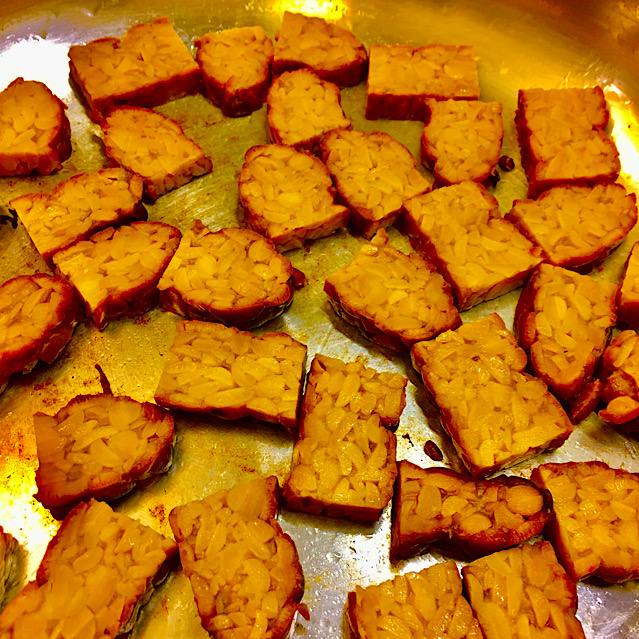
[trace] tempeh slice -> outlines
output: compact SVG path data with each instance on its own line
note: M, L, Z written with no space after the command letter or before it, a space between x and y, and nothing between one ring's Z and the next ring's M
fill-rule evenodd
M190 411L211 413L226 419L237 419L248 416L283 425L292 433L297 432L298 411L305 373L307 347L284 333L265 333L259 337L221 324L193 320L180 322L155 394L155 401L162 406Z
M187 503L173 509L168 519L178 544L182 566L191 583L203 627L217 639L234 639L241 637L260 639L282 639L286 637L297 612L305 612L305 607L299 603L304 593L304 578L294 542L281 528L275 519L278 505L279 485L275 475L219 491L201 500Z
M639 330L639 242L635 242L631 249L625 264L620 290L617 296L616 312L618 325L630 329Z
M57 516L65 514L79 502L92 498L109 501L118 498L154 476L164 472L170 467L175 434L173 418L160 408L147 402L141 403L127 397L116 397L109 394L77 396L53 416L38 412L33 416L39 466L36 471L37 499Z
M484 639L479 624L462 592L462 582L456 563L450 561L435 564L418 572L407 573L364 588L358 585L348 595L346 610L349 623L355 639L389 639L396 636L405 639L417 639L441 637L460 639Z
M65 113L66 105L50 91L46 85L40 82L25 80L19 76L0 93L0 176L25 176L34 173L48 175L62 168L62 163L71 156L71 138L70 123Z
M20 578L20 550L18 542L10 533L4 531L0 525L0 613L13 597L17 589Z
M433 340L416 343L411 350L413 364L422 377L427 391L440 409L442 425L450 437L461 459L473 477L483 477L542 451L558 448L574 429L560 404L548 390L544 381L523 372L527 364L527 357L499 315L492 313L485 318L464 324L456 330L442 333Z
M537 376L544 380L555 394L569 404L585 389L592 378L596 367L608 343L612 328L615 324L615 300L619 286L604 280L595 280L589 276L579 274L548 264L542 264L531 277L519 299L515 311L514 328L520 344L526 351L530 352L531 362Z
M356 85L365 78L368 64L368 58L365 46L348 30L318 17L307 16L285 10L277 38L277 43L273 63L273 73L278 75L284 72L308 67L322 79L334 83L340 87Z
M330 235L337 229L346 225L350 214L347 208L334 202L335 192L331 178L324 164L309 152L299 151L288 145L272 144L253 147L246 152L239 180L239 194L247 226L269 238L280 251L301 247L305 241Z
M177 544L124 514L115 513L106 503L91 500L78 505L67 516L48 546L37 572L36 581L31 582L14 599L0 616L0 638L5 639L19 639L60 636L70 639L99 639L129 632L135 622L139 607L147 601L156 585L161 581L177 562Z
M320 145L320 157L327 166L339 194L351 211L350 225L369 240L378 229L387 227L394 223L402 210L402 206L408 198L429 192L432 186L431 181L420 173L415 160L409 150L389 134L382 132L366 132L343 130L334 130L323 136Z
M583 273L600 263L627 235L637 222L636 195L628 192L621 184L610 183L587 186L558 186L548 189L535 200L516 200L506 218L515 224L520 231L543 250L546 262Z
M531 479L552 494L555 514L547 529L547 535L554 546L559 559L566 570L576 581L590 576L595 576L610 582L621 582L639 577L639 476L622 469L615 469L600 461L542 464L534 469Z
M548 526L546 532L567 572L577 581L593 575L609 582L620 582L639 577L639 530L637 522L637 510L639 506L639 478L636 473L610 467L602 461L547 463L535 468L531 477L539 486L549 490L553 497L555 516Z
M370 521L378 519L391 498L396 471L396 437L386 428L396 426L405 405L405 388L408 380L397 373L379 372L356 361L348 363L316 353L312 362L302 406L302 416L299 428L299 437L294 446L291 469L284 486L283 494L287 508L310 513L325 513L331 516Z
M518 96L518 107L515 118L522 156L522 162L529 180L529 197L535 197L543 191L558 184L595 184L599 182L614 182L620 174L619 154L613 140L605 132L609 119L609 113L601 86L586 88L541 89L537 88L520 90Z
M450 185L469 180L483 183L493 172L499 161L504 131L502 116L502 104L495 102L486 103L475 100L443 100L427 99L427 122L422 132L420 145L421 161L433 171L436 183L440 185Z
M429 193L411 198L404 203L403 227L418 251L432 260L451 285L456 305L461 312L484 301L491 300L522 285L534 269L542 261L541 250L516 229L514 225L501 217L497 200L482 185L469 181L437 189Z
M258 326L281 314L292 302L294 287L302 274L295 270L287 258L279 254L271 241L248 229L226 228L213 233L197 219L184 235L179 247L159 283L160 305L165 309L192 319L200 319L235 325L242 330Z
M115 106L126 104L148 107L159 105L171 100L200 91L202 82L200 70L187 48L173 28L169 19L165 16L156 18L152 22L133 25L121 38L109 37L101 38L82 45L71 46L68 53L71 76L79 87L88 105L91 119L98 122Z
M380 229L369 244L364 245L352 261L328 277L325 282L324 289L335 312L346 321L358 327L374 342L394 350L407 351L416 342L429 339L446 330L457 328L462 323L459 314L453 303L449 285L431 263L414 253L407 255L390 246L385 229Z
M29 373L40 359L50 365L57 359L71 338L77 319L79 309L73 287L62 278L42 273L31 275L16 276L0 285L0 393L5 388L11 375L18 372Z
M340 103L341 98L339 88L334 84L321 79L308 68L284 72L273 80L267 96L267 113L270 135L272 142L290 145L296 148L314 151L322 135L333 129L350 129L352 125L350 119L345 116Z
M54 254L106 227L114 227L147 218L147 211L141 203L143 192L142 178L118 167L105 169L91 174L80 174L58 184L51 193L31 193L11 200L9 207L15 210L36 248L46 262L51 265Z
M101 123L104 136L105 151L108 157L126 169L141 176L144 182L145 193L153 200L170 191L186 184L196 177L211 172L212 163L200 146L186 136L178 123L150 109L123 106L112 109Z
M265 102L271 79L271 65L274 49L273 45L261 26L231 28L217 33L209 33L193 41L197 50L196 59L201 68L206 94L222 111L224 115L234 117L248 114L261 108Z
M112 320L142 314L156 306L159 296L157 285L179 244L181 235L178 229L164 223L142 221L115 229L106 228L87 239L57 253L53 257L57 270L73 284L82 300L85 311L100 331Z
M381 118L413 120L425 120L428 112L426 100L431 97L439 100L456 99L476 100L479 96L478 73L472 47L436 44L419 47L398 44L394 45L371 45L369 52L369 69L367 83L366 118L372 120Z
M398 463L398 477L393 502L393 513L391 533L391 558L412 557L437 542L450 541L471 557L482 556L517 544L541 533L552 514L552 499L549 492L539 488L528 480L514 476L499 476L489 480L471 480L447 468L435 467L425 469L405 460Z
M581 624L575 614L577 606L577 594L575 582L569 577L558 562L551 544L545 540L532 545L528 543L478 559L462 568L465 589L468 593L471 606L487 639L528 639L534 637L553 639L586 639Z
M613 424L620 430L626 433L639 431L639 335L633 330L628 329L617 334L604 351L602 359L602 370L600 374L603 384L601 392L601 399L606 403L606 407L599 411L599 416L605 421Z

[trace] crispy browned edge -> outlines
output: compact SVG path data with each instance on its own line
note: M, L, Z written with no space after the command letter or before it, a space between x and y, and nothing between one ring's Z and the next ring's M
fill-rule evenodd
M172 452L175 439L174 421L172 416L164 410L154 404L143 402L141 404L144 418L148 421L165 422L169 427L165 438L158 442L157 453L154 457L149 456L142 459L119 478L94 489L89 488L73 495L57 495L43 487L40 468L36 469L35 475L37 490L35 497L44 506L49 509L55 518L62 519L79 503L91 499L102 501L112 501L126 494L138 486L146 486L156 475L166 472L170 466L172 459ZM81 395L74 398L55 415L75 404L90 402L98 398L103 398L110 401L136 401L127 397L114 397L107 393L91 395Z
M639 562L633 570L625 571L621 568L617 569L613 568L608 569L600 566L593 572L586 575L580 575L576 574L567 549L561 534L561 529L554 513L546 525L544 533L553 545L559 561L570 577L576 581L583 580L589 577L597 577L609 583L619 583L639 577ZM603 461L593 460L585 462L546 463L534 468L531 475L531 480L545 490L546 485L541 475L541 468L547 467L553 469L560 467L573 467L579 465L586 464L598 467L604 470L613 469L617 475L631 475L639 478L639 473L631 473L622 469L612 468Z
M170 78L101 99L93 100L82 79L74 62L74 54L77 49L99 42L110 42L117 46L121 38L113 37L103 37L82 45L72 45L68 51L70 75L74 85L80 90L82 97L88 107L90 119L97 123L101 122L110 109L122 105L134 105L142 107L150 107L157 106L186 95L202 92L202 76L200 68L194 61L195 67L189 72L176 75ZM169 21L167 17L154 18L151 22ZM140 23L131 27L127 33L144 24Z
M542 179L537 177L538 160L534 155L530 141L533 133L528 126L526 118L526 90L521 88L518 92L517 108L515 114L515 123L521 154L522 164L529 182L528 191L528 197L535 198L549 188L562 184L593 185L599 182L615 182L619 176L620 170L619 156L617 152L617 165L616 169L608 173L581 179L561 180ZM609 123L609 114L602 88L597 85L594 89L599 96L601 104L605 111L605 120L601 125L592 128L603 131ZM608 144L616 149L614 141L608 137Z
M469 558L477 558L515 545L541 533L552 513L552 498L550 492L539 487L529 480L515 476L500 476L487 480L475 480L467 478L450 469L442 467L422 468L411 462L403 460L398 463L398 474L395 487L392 510L390 557L393 560L412 557L423 552L432 544L439 541L451 541ZM468 483L502 485L509 487L519 485L531 486L539 491L543 500L543 509L538 513L525 519L523 530L498 531L497 535L489 536L482 532L465 538L457 534L454 528L447 529L442 527L432 533L404 535L401 529L401 518L403 502L402 490L406 472L411 470L419 474L441 473L449 475Z
M62 168L62 163L70 157L72 151L71 140L71 126L65 111L68 107L58 97L54 95L44 83L31 80L45 88L58 108L57 125L54 137L49 144L49 153L44 155L29 153L18 153L10 157L17 158L20 163L19 167L14 170L4 169L4 157L0 154L0 176L23 176L37 173L48 175ZM15 84L20 84L25 82L22 77L18 77L9 84L5 91Z
M129 225L134 228L140 224L145 225L163 226L171 229L171 237L161 265L156 272L151 274L150 278L117 297L109 296L104 300L92 312L88 303L82 296L81 292L77 289L77 295L81 299L84 312L94 323L98 330L103 330L111 320L129 318L145 313L153 308L158 304L159 296L157 285L163 273L176 251L182 236L180 231L175 227L161 222L137 221ZM107 227L89 236L88 241L95 243L108 240L114 235L114 227ZM59 268L55 271L60 274Z

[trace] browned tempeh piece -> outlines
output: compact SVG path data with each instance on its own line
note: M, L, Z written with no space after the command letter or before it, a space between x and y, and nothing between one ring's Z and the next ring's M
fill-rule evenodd
M285 333L265 333L256 338L249 332L215 323L194 320L177 323L177 332L155 394L155 400L160 405L189 411L210 413L226 419L237 419L248 416L283 425L292 433L296 433L299 407L305 373L307 347Z
M340 87L356 85L365 77L368 64L368 58L365 46L348 30L318 17L307 16L285 10L277 37L277 45L273 61L273 73L277 74L302 68L309 68L324 80L334 83Z
M127 397L115 397L109 394L77 396L53 416L40 413L34 414L34 427L39 465L36 471L37 499L57 516L65 514L80 501L92 498L110 501L127 493L138 485L167 470L171 463L175 434L173 418L160 408L147 402L141 403Z
M396 437L386 428L396 426L405 405L405 388L408 380L397 373L379 372L356 361L348 363L316 353L312 363L302 407L302 416L299 428L299 437L294 446L291 469L284 486L283 493L287 508L312 513L324 513L333 516L369 521L378 519L391 498L396 471Z
M71 76L78 86L88 105L91 119L98 123L112 107L125 104L149 107L162 104L170 100L200 91L202 83L201 72L186 46L174 30L168 17L164 16L156 18L150 22L133 25L121 38L109 37L101 38L82 45L71 46L68 53Z
M9 84L0 94L0 176L24 176L33 173L48 175L61 168L63 162L71 156L71 138L70 123L65 113L66 105L50 91L45 84L35 81L26 81L21 76Z
M248 114L261 108L265 102L271 78L270 70L274 49L262 26L231 28L217 33L210 33L195 39L194 44L197 50L196 58L201 68L206 94L222 111L224 115L234 117Z
M17 588L20 578L20 550L18 542L10 533L4 531L0 525L0 613L13 597Z
M5 388L11 375L18 372L29 373L39 360L51 364L59 356L71 338L75 326L78 320L78 304L73 287L62 278L42 273L31 275L16 276L0 285L0 393Z
M635 242L632 247L625 264L620 290L617 296L616 313L619 326L639 330L639 243Z
M102 330L110 320L130 317L144 313L156 306L159 296L157 285L178 246L181 235L178 229L164 223L142 221L115 229L107 228L93 235L87 240L79 242L55 254L53 260L58 271L72 283L82 300L85 312L93 321L98 329Z
M407 255L390 246L385 229L380 229L369 244L364 245L352 261L328 277L325 282L324 289L332 306L338 315L364 332L374 342L397 351L408 350L415 342L430 339L441 332L458 327L462 323L459 314L453 303L449 285L431 263L414 253Z
M271 241L248 229L226 228L213 233L197 219L184 235L179 247L158 285L160 292L160 305L165 309L193 319L201 319L229 324L245 329L256 327L281 314L292 302L294 288L302 275L292 267L290 260L279 254Z
M449 541L459 547L467 556L478 557L515 545L540 533L552 515L552 499L548 491L540 489L528 480L514 476L502 476L480 481L469 479L447 468L435 467L424 469L403 459L398 465L398 475L393 502L393 515L391 533L391 558L411 557L428 548L433 543Z
M182 566L191 583L203 627L217 639L234 639L241 637L260 639L282 639L286 637L297 612L307 615L306 606L299 604L304 592L304 578L294 542L281 528L275 519L278 505L279 485L275 475L221 490L201 500L190 502L172 509L169 520L178 544Z

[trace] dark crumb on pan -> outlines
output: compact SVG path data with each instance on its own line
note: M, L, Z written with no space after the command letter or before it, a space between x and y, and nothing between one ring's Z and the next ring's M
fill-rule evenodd
M509 172L515 169L515 164L514 159L506 155L504 155L499 158L498 164L499 168L505 172Z
M443 454L435 442L431 440L427 440L424 445L424 450L425 454L429 456L433 461L443 461Z

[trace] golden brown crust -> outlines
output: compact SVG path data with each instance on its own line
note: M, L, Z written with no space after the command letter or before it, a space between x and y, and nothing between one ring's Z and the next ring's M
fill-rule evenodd
M54 254L106 227L114 227L147 219L147 211L141 203L143 188L142 178L119 167L104 169L92 174L79 174L57 185L51 193L34 193L21 196L10 201L9 207L15 210L36 248L50 267Z
M328 168L340 197L351 211L350 224L354 231L370 239L377 230L390 226L397 220L407 199L431 191L432 183L418 171L416 162L409 150L386 132L365 132L337 129L327 133L322 137L319 148L319 155Z
M429 339L446 330L457 328L461 323L458 310L454 307L449 285L431 263L414 253L407 255L390 246L385 229L380 229L369 244L364 245L354 260L328 277L325 282L324 289L335 312L346 321L354 325L375 343L401 352L410 349L415 342Z
M5 388L11 375L18 372L29 373L39 360L51 364L59 356L71 338L75 326L78 320L78 304L73 287L60 277L40 273L32 275L24 275L13 278L0 285L0 392Z
M559 447L569 437L573 427L559 402L551 395L544 382L523 372L527 363L526 353L517 345L514 335L507 330L500 316L494 313L480 320L464 324L455 331L446 331L432 340L415 344L411 350L413 365L421 374L426 390L440 409L442 425L451 438L459 456L473 477L483 477L534 454Z
M514 326L520 345L531 354L531 362L537 376L544 380L552 391L567 403L573 401L592 377L610 337L611 330L615 323L615 300L619 286L604 280L596 281L590 277L543 263L532 275L518 301L515 311Z
M601 262L627 235L637 222L636 194L627 192L621 184L607 183L591 186L555 186L542 193L536 200L515 200L512 209L504 218L514 223L522 233L543 250L545 261L553 265L585 273Z
M457 546L469 557L479 557L517 544L541 533L552 513L552 499L549 492L538 488L531 481L515 476L501 476L488 480L479 481L467 479L450 469L436 467L425 469L404 460L398 463L398 475L393 502L390 559L412 557L439 541L450 541Z
M83 304L85 313L101 331L111 320L132 317L146 312L157 305L159 296L157 285L179 244L181 234L178 229L164 223L141 221L115 229L108 227L94 234L87 240L79 242L55 254L53 258L57 271L66 277L76 289Z
M61 168L63 162L69 158L72 153L70 123L65 113L67 106L49 90L45 84L35 81L26 81L19 76L0 93L0 128L4 131L0 143L0 176L25 176L34 173L48 175Z
M523 165L529 181L528 197L535 197L548 188L561 184L595 184L599 182L615 182L620 172L619 156L614 141L604 133L610 117L601 86L579 89L520 89L518 96L518 106L515 118Z
M342 87L356 85L365 78L368 66L368 58L365 46L348 30L321 18L285 11L277 38L277 45L273 62L273 74L278 75L284 72L304 68L310 69L322 79Z
M497 200L484 186L471 181L466 181L459 184L440 188L428 193L411 198L404 203L402 222L403 229L417 250L435 263L438 269L450 283L457 308L462 312L484 301L491 300L522 285L534 269L542 260L541 250L536 247L509 222L501 217Z
M335 204L335 190L326 166L308 151L299 151L288 145L273 144L254 146L246 152L239 180L239 193L245 221L248 227L272 240L278 250L283 251L301 247L306 241L328 236L346 224L349 218L349 211L347 207Z
M534 469L531 478L537 484L550 491L553 497L555 516L549 523L546 532L554 546L560 561L568 573L577 581L594 575L609 582L620 582L637 578L639 574L639 532L637 520L637 512L639 508L639 478L636 473L613 468L600 461L543 464Z
M211 413L225 419L233 420L248 416L274 423L281 423L292 435L297 432L299 407L306 367L306 346L284 333L265 333L258 337L246 332L214 323L195 321L178 322L177 332L155 394L155 401L162 406L190 411Z
M101 38L82 45L71 46L68 53L71 76L76 83L88 105L91 119L99 123L111 108L124 104L151 107L201 90L202 80L200 69L173 28L167 16L155 18L152 22L133 25L121 38L109 37Z
M368 521L376 521L391 498L396 471L396 437L386 428L396 426L405 404L406 378L394 373L380 373L357 362L346 363L317 353L312 363L303 400L298 439L294 447L290 473L283 487L283 495L288 509Z
M34 414L34 426L39 463L36 473L37 499L58 518L62 518L78 503L91 498L108 501L118 498L155 475L165 472L170 467L175 433L172 417L153 404L137 402L127 397L114 397L109 394L77 396L53 416L40 413Z
M202 70L205 91L207 96L221 109L224 115L231 117L245 115L261 108L265 102L271 79L270 69L274 50L273 45L262 27L256 26L223 30L218 33L209 33L193 41L197 50L196 59Z
M281 528L274 518L278 507L279 486L275 475L219 491L201 500L178 506L171 511L169 521L178 543L182 565L191 583L203 627L218 639L232 639L238 636L251 636L257 639L284 639L297 612L306 609L300 603L304 590L304 578L294 542Z
M158 284L161 308L191 318L218 322L244 329L254 328L280 315L292 302L294 290L298 276L289 259L279 254L271 241L248 229L228 228L212 233L201 221L196 220L185 234L173 258Z
M433 44L421 47L414 47L410 45L371 45L369 52L369 69L367 83L366 118L372 120L382 118L394 119L425 120L428 112L426 98L447 99L476 99L480 96L476 64L471 46Z

